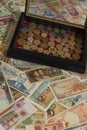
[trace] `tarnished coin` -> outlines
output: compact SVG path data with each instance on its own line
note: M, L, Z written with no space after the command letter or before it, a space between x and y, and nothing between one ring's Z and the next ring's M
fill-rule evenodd
M73 59L74 60L80 60L81 56L76 54L74 54L72 55Z
M44 51L44 49L40 47L37 49L38 52L43 53Z
M78 44L77 42L76 47L77 48L81 48L79 49L83 48L83 45L82 44Z
M48 45L51 46L55 46L55 42L50 41L49 43L48 41Z
M26 33L20 33L20 35L19 35L22 39L26 39L27 37Z
M36 45L40 45L41 43L41 41L39 40L34 40L33 44L34 43Z
M76 49L75 48L75 52L78 54L81 54L82 53L82 49L78 49L80 48Z
M29 27L33 28L33 29L37 27L37 24L33 23L31 23L30 22Z
M23 45L25 44L25 40L23 39L18 39L17 42L18 44Z
M34 35L34 33L33 32L29 32L28 36L31 37L35 36Z
M49 39L47 38L43 38L43 36L41 40L46 43L50 42L49 41Z
M34 39L39 40L41 40L42 39L41 35L34 35Z
M66 32L66 30L62 29L61 32L63 34L67 33Z
M54 33L59 33L60 30L57 28L55 28L53 29Z
M39 48L35 45L32 45L31 48L33 50L37 50Z
M44 49L48 48L48 43L44 42L40 44L40 47Z
M63 48L62 44L57 44L56 47L57 49L62 50Z
M40 34L40 30L39 29L35 29L33 30L34 34L39 35Z
M28 50L30 49L29 45L25 45L27 44L23 45L23 49Z
M48 31L52 31L52 28L49 26L48 26L46 28Z
M59 43L63 42L62 41L62 39L60 38L56 38L55 41Z

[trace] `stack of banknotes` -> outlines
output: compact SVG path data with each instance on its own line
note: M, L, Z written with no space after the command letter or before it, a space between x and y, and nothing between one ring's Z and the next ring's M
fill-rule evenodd
M55 68L29 62L22 61L15 59L13 59L5 58L4 61L0 60L0 130L86 130L87 128L87 69L85 73L86 74L80 74Z
M18 1L16 0L12 1L12 0L7 1L9 0L1 0L0 3L0 58L1 60L6 53L10 43L12 37L17 23L18 19L20 15L20 10Z
M19 0L21 1L15 0L14 1L8 0L1 0L0 3L0 130L87 130L87 69L84 74L80 74L55 68L29 62L21 61L16 59L12 59L5 56L6 53L11 39L11 33L12 33L11 29L15 28L20 12L19 5L24 6L24 0ZM82 2L85 9L86 5L85 3L84 5L85 0L77 0L82 6Z

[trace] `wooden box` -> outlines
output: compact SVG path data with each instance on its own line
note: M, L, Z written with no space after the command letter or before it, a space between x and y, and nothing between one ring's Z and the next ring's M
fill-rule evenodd
M68 0L64 3L64 1L57 2L60 0L26 0L26 5L25 12L20 13L20 17L10 45L8 51L7 56L10 57L23 60L29 61L46 65L56 67L67 70L76 71L74 72L84 73L86 67L87 47L87 38L86 19L86 15L85 15L83 10L78 3L77 3L73 0L69 3Z

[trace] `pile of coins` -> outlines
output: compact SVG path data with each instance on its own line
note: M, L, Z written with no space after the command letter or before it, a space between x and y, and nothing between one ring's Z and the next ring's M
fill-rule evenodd
M78 34L74 32L69 30L70 29L63 29L55 28L48 26L46 26L42 24L28 23L30 24L24 24L20 31L18 38L15 44L15 47L20 48L27 50L34 51L36 52L54 56L68 59L73 60L81 60L82 56L83 46L83 38L82 34Z

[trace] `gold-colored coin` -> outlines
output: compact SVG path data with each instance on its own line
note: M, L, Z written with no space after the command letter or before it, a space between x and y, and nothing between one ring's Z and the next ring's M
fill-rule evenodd
M40 44L40 48L41 47L44 49L48 48L48 43L44 42Z
M81 49L82 47L83 49L83 45L82 44L78 44L77 42L76 47Z
M46 28L48 31L52 31L52 28L49 26L48 26Z
M29 32L28 36L31 37L35 36L34 35L34 33L33 32Z
M78 54L81 54L82 53L82 49L77 49L74 51Z
M48 45L51 46L55 46L55 42L48 42Z
M18 44L23 45L26 43L24 39L19 39L17 40Z
M25 33L21 33L19 34L22 39L26 39L27 38L27 34Z
M74 60L80 60L81 56L76 54L75 54L72 56Z
M44 38L48 37L47 36L47 33L43 33L40 35Z
M59 55L64 55L64 52L62 50L58 50L57 53Z
M49 50L50 53L56 53L57 49L54 47L50 47Z
M68 52L70 50L67 48L63 48L64 53L65 52Z
M39 47L37 50L37 51L41 53L44 52L44 49Z
M29 45L23 45L23 49L28 50L30 49Z
M34 31L34 34L39 35L40 34L40 30L38 29L34 29L33 33Z
M58 28L54 28L54 30L53 30L55 33L59 33L59 29Z
M69 58L70 57L71 57L70 53L66 52L65 54L64 52L65 57Z
M62 39L63 42L69 42L68 38L63 38L65 39Z
M41 35L34 35L34 39L39 40L42 38Z
M39 48L35 45L32 45L31 48L33 50L37 50Z
M44 42L48 43L49 39L48 41L48 38L42 38L41 40Z
M56 47L57 49L62 50L63 48L62 44L57 44Z
M41 41L39 40L34 40L34 44L36 45L40 45Z
M37 27L37 24L33 23L31 23L30 22L29 27L33 28L33 29Z
M67 33L65 32L67 31L62 29L61 32L63 34Z

